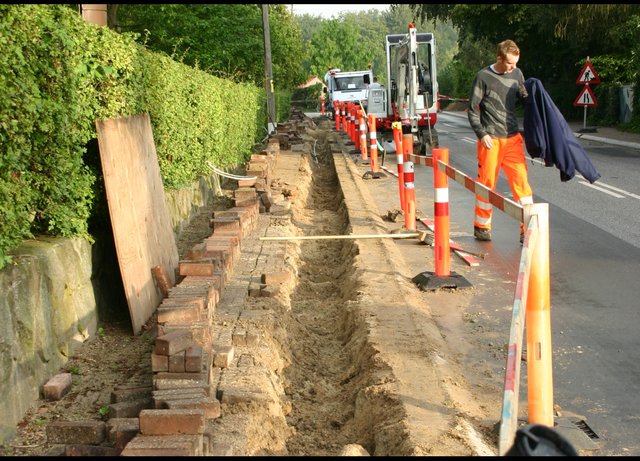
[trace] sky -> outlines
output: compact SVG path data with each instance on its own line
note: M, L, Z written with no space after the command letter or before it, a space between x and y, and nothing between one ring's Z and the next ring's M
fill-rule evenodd
M376 9L381 11L389 9L390 4L289 4L290 9L292 8L293 14L307 14L320 16L328 19L332 17L336 17L343 12L354 12L367 11L371 9Z

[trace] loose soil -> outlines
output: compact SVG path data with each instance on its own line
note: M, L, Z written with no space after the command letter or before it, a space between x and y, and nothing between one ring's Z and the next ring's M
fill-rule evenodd
M505 348L508 333L497 332L490 313L468 308L470 297L435 295L433 307L418 301L408 301L401 290L413 290L417 300L419 291L407 279L412 273L404 267L387 271L385 258L377 268L372 251L416 252L389 241L357 244L349 240L303 240L287 246L286 261L295 277L274 297L247 297L246 308L271 315L270 328L264 331L263 343L272 347L253 353L254 364L268 364L278 402L277 409L260 406L235 407L231 413L216 420L218 442L233 443L239 436L232 431L244 427L246 452L232 454L313 456L358 455L434 455L457 456L490 455L497 453L497 432ZM141 335L132 335L128 319L101 321L99 333L76 351L62 371L73 373L72 391L58 401L37 400L17 428L17 437L0 449L0 455L32 456L50 454L53 447L47 443L46 425L53 421L106 420L111 391L122 383L150 383L150 355L154 340L153 317ZM360 221L382 233L397 231L399 226L385 210L375 210L376 216L347 216L331 150L338 134L331 132L331 121L324 120L306 130L305 153L301 154L301 181L295 184L298 193L290 216L271 220L271 226L281 226L281 235L342 235L357 231ZM201 209L176 239L181 260L192 247L211 234L209 220L213 211L229 208L234 184L222 183L223 195ZM381 271L368 281L361 279L362 261ZM409 316L393 313L398 304L413 309ZM371 300L369 283L376 283L381 294ZM408 427L416 421L423 423L416 433ZM389 305L389 310L375 311L381 302ZM488 296L480 289L477 296Z

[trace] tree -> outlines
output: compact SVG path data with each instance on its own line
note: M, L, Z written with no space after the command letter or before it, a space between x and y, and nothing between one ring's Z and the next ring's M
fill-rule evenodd
M264 48L261 11L257 4L122 4L118 11L120 31L137 33L141 42L154 51L163 52L184 63L214 74L239 81L253 82L258 86L264 86ZM300 32L285 5L269 5L273 71L274 80L283 88L292 88L303 81L302 63L304 55Z
M324 76L328 68L333 67L348 71L366 69L368 62L367 57L360 53L358 43L359 36L353 24L337 19L323 20L318 29L312 36L309 44L310 64L310 75Z
M423 19L448 20L458 29L460 50L455 60L463 66L471 65L478 51L461 45L471 42L490 44L489 52L495 56L495 44L507 38L514 39L520 47L522 56L519 64L526 76L537 77L542 81L558 106L566 113L573 112L572 103L575 98L575 80L588 55L595 63L599 55L614 56L623 64L636 64L632 75L638 75L638 61L634 59L639 37L632 18L640 14L640 6L633 4L455 4L417 4L410 7Z
M408 5L397 5L389 11L381 12L377 10L355 13L342 13L336 18L324 19L319 16L304 15L296 16L301 29L304 30L303 39L308 50L305 66L309 75L323 76L329 66L341 68L343 70L360 70L371 64L374 73L379 79L381 83L386 84L386 58L384 46L384 36L390 34L407 33L409 23L414 23L419 32L433 32L436 36L437 47L436 57L438 68L443 68L453 57L457 49L457 34L452 25L446 22L439 22L435 25L416 20L415 14Z

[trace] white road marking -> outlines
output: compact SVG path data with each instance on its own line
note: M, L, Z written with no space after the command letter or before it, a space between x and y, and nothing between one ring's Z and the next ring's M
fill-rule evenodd
M584 181L580 181L579 183L583 185L587 186L605 193L615 197L618 198L624 198L624 196L607 190L605 188L599 187Z

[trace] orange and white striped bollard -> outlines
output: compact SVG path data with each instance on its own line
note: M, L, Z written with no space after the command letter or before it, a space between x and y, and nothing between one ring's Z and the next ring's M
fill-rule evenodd
M354 145L356 144L357 138L355 128L356 130L355 121L356 121L355 114L355 106L354 104L350 102L349 104L350 108L349 112L350 122L350 138Z
M405 207L404 198L404 164L402 140L402 126L401 122L393 122L392 124L393 134L396 150L397 169L398 173L398 179L400 202L400 207L403 212L406 212Z
M356 150L360 150L360 125L359 108L353 103L353 114L354 122L353 139Z
M415 196L414 169L414 165L412 161L406 161L404 164L404 170L405 202L405 228L412 231L416 231L416 211ZM406 138L403 143L406 141Z
M376 117L372 114L368 114L368 123L370 142L370 156L371 160L370 162L371 166L371 170L374 175L378 173L378 159L377 144L376 121Z
M404 162L406 162L410 160L410 156L413 155L413 135L411 134L403 134L403 156Z
M362 109L358 109L359 129L360 143L359 141L361 156L362 161L368 158L367 152L366 133L366 125L364 119L364 112Z
M441 161L448 165L449 153L448 148L433 148L433 155L434 183L434 191L435 195L434 204L434 218L435 223L434 242L435 270L435 275L439 277L450 277L450 255L449 232L449 210L448 179L446 173L439 170L437 162Z
M346 108L347 110L347 106L346 102L342 101L341 104L342 124L342 128L344 132L348 134L347 113Z

